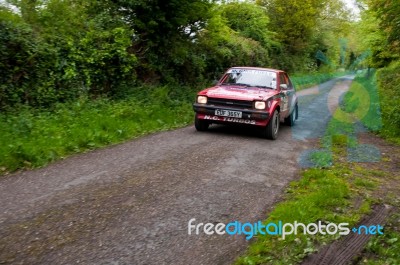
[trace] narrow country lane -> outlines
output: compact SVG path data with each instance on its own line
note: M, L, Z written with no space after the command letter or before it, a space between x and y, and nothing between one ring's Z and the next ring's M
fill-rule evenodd
M0 178L0 264L220 264L231 264L237 256L244 252L248 243L243 235L234 236L224 235L188 235L187 226L190 219L195 217L197 223L227 223L232 221L253 222L264 219L268 211L280 197L285 186L298 175L300 169L298 158L302 152L312 147L322 135L340 96L350 85L352 77L348 76L327 82L317 87L299 92L299 120L293 129L282 125L278 141L264 140L246 128L233 128L213 125L208 133L196 132L193 126L171 131L158 133L118 145L71 157L42 169L22 172Z

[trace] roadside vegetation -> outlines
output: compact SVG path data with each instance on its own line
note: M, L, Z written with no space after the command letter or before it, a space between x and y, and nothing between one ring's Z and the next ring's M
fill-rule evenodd
M358 40L357 53L361 54L354 63L364 62L365 70L359 71L350 89L346 94L320 142L321 149L310 156L315 168L303 169L301 179L290 184L282 201L269 214L265 222L280 220L287 222L297 221L306 223L325 222L347 222L353 225L360 221L362 217L370 213L374 204L385 204L394 208L386 221L383 235L372 237L360 255L353 260L354 264L398 264L400 260L399 252L400 248L399 213L400 202L398 198L400 178L398 167L400 160L399 146L400 140L400 85L399 64L400 50L399 46L400 30L398 15L400 5L393 1L377 0L357 1L361 11L360 20L353 23L354 40ZM261 236L250 245L248 252L237 260L235 264L296 264L302 262L306 256L318 251L323 246L339 239L339 236L313 236L298 235L290 236L283 240L276 236ZM371 136L369 149L361 146L358 140L360 125L392 142L392 146L380 140L375 136ZM379 149L371 148L378 144ZM382 153L373 153L375 149ZM350 150L358 150L352 154Z
M300 7L296 16L290 16L282 8L287 6L287 1L228 1L224 2L203 0L185 1L154 1L34 0L9 0L0 2L0 174L23 168L38 167L71 154L118 142L152 132L190 124L193 115L190 104L194 101L194 91L203 88L217 78L230 66L244 65L280 68L290 72L298 89L319 83L341 74L355 62L356 56L344 56L344 50L351 54L355 47L345 40L350 34L351 23L349 10L337 0L308 0L310 5Z
M82 96L74 101L55 104L48 108L36 108L24 105L20 106L16 110L0 113L0 174L12 172L18 169L41 167L53 161L64 158L71 154L83 152L123 141L154 132L172 129L185 126L193 122L192 104L197 91L208 85L204 84L198 88L184 87L177 88L172 86L153 86L137 87L120 99L112 99L108 97L93 99ZM309 86L318 84L330 79L345 74L343 73L332 73L313 76L297 76L293 78L298 90Z
M381 131L381 135L390 140L400 145L400 73L400 61L392 63L390 66L378 70L377 75L377 79L379 90L381 113L382 111L383 127Z
M396 152L384 155L376 166L347 161L346 146L357 148L354 123L346 119L350 117L360 118L363 126L395 143L400 144L400 6L396 1L382 0L357 0L361 12L359 20L353 19L350 11L340 0L273 0L239 1L177 0L173 1L115 0L3 0L0 5L0 175L24 168L38 167L72 154L119 142L148 133L184 126L192 122L193 114L191 106L196 90L203 88L229 67L243 65L278 68L289 72L298 90L314 85L350 71L358 71L358 75L320 143L322 151L314 153L311 158L317 168L304 170L301 179L290 184L283 201L268 215L267 221L291 222L295 220L306 223L320 221L356 223L371 210L373 203L385 203L400 208L398 198L400 176L389 166L399 162ZM296 235L281 241L278 237L260 237L251 245L247 254L238 260L237 264L294 264L323 245L338 238L334 236L312 236ZM398 213L390 217L383 236L372 238L358 263L363 264L399 264L400 235ZM360 96L366 91L368 95L368 112L360 113L366 98Z
M398 197L400 190L400 177L396 164L400 162L400 152L397 146L393 145L389 151L385 149L386 144L374 142L365 145L360 142L357 124L361 124L373 132L379 132L381 128L381 115L375 108L380 105L374 73L368 78L363 71L354 81L331 120L324 136L320 140L320 149L312 154L309 159L314 163L312 168L302 170L300 180L294 181L287 187L283 198L267 216L265 223L282 221L284 223L300 222L305 224L322 222L322 224L335 223L349 223L350 229L361 221L364 216L371 213L373 206L377 204L385 204L395 208L385 224L384 235L378 236L373 236L360 256L356 257L354 264L397 264L400 260L399 252L400 246L399 216L398 211L400 204ZM340 239L340 235L304 235L300 229L298 235L290 235L283 239L278 235L260 235L250 246L246 254L239 258L235 264L297 264L302 262L307 256L320 250L326 245ZM362 97L361 88L368 97ZM359 108L369 110L359 112Z
M50 110L38 110L31 107L19 108L17 113L10 113L0 114L0 173L10 172L20 168L30 168L42 166L49 162L57 160L71 154L85 151L115 143L150 133L184 126L192 122L193 116L191 109L191 104L196 91L188 88L178 96L171 87L163 86L164 87L147 88L145 93L139 87L136 95L120 100L111 100L107 98L92 100L83 97L73 102L54 105Z
M288 4L284 0L249 2L228 1L223 3L205 0L183 1L127 1L61 0L38 1L24 0L7 0L0 3L0 72L0 111L7 111L22 104L38 108L48 108L55 104L76 100L82 96L96 97L124 98L134 87L173 85L176 90L183 90L185 85L192 86L218 78L228 67L241 65L260 66L284 69L290 73L321 73L328 74L353 64L355 57L344 56L339 60L341 51L353 49L344 39L350 32L349 11L336 0L309 0L310 6L300 8L298 16L292 17L281 8ZM297 30L292 29L292 24L297 24Z
M350 229L360 221L364 215L370 214L374 204L386 204L398 208L400 204L396 194L400 191L398 186L388 190L387 186L400 181L400 176L394 172L386 169L393 162L390 155L383 157L383 161L375 168L371 169L370 165L345 162L343 145L339 142L334 144L335 154L334 165L328 168L317 168L304 170L300 180L291 183L287 189L283 201L277 204L269 214L264 223L281 221L285 223L301 222L306 224L322 222L323 224L344 222L349 224ZM307 256L318 251L325 245L339 239L340 235L305 235L301 231L296 235L290 235L283 239L278 235L259 236L250 246L246 254L238 259L234 264L298 264ZM384 236L373 236L362 253L354 264L398 264L399 260L400 238L398 211L394 210L392 214L384 225Z
M376 0L364 0L359 2L361 9L361 20L356 23L354 33L359 41L358 48L359 51L364 50L364 61L368 66L367 76L371 76L375 73L369 69L373 68L378 69L375 76L379 94L381 115L383 123L380 131L380 135L393 142L400 143L400 87L399 83L400 79L399 73L400 67L400 48L399 44L400 38L400 26L398 14L400 11L400 6L396 1Z

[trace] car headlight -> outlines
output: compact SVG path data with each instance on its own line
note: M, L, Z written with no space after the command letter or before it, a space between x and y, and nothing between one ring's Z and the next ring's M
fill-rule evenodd
M266 107L266 103L263 101L255 101L255 109L260 109L258 110L265 109Z
M207 102L207 97L205 96L198 96L197 99L197 103L204 104L208 103Z

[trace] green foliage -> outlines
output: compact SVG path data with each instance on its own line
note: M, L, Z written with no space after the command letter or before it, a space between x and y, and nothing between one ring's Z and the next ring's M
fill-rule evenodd
M400 11L400 5L398 1L386 0L359 0L362 6L361 20L354 24L356 28L354 32L357 40L357 48L359 53L368 51L372 54L367 60L368 67L380 68L388 66L392 62L398 60L400 55L400 25L398 15Z
M379 92L380 105L382 114L383 125L382 132L381 130L382 135L399 143L400 143L400 73L400 62L393 62L389 67L378 70L377 75L377 80Z
M130 46L129 30L122 28L115 28L111 30L103 30L94 24L89 26L89 29L83 37L76 41L69 41L67 44L70 52L68 58L73 63L67 66L65 70L65 76L72 79L77 78L81 81L84 87L88 89L90 93L97 94L114 94L117 89L123 84L133 80L134 77L132 72L136 62L135 56L128 53L126 47Z
M311 160L315 166L316 167L322 168L324 167L328 167L332 165L332 155L330 152L322 151L316 151L311 154Z
M213 16L209 19L206 28L199 33L197 47L199 55L204 60L205 72L208 73L207 78L215 79L220 77L221 73L229 67L236 65L269 66L269 46L273 44L273 40L269 40L269 35L268 31L262 32L262 28L255 25L257 20L262 18L265 22L269 21L267 15L261 11L261 13L251 14L251 11L260 9L247 3L231 3L220 7L219 6L212 10ZM246 27L240 28L233 26L237 21L232 21L229 19L235 19L236 15L241 16L249 16L248 23L253 25L252 30ZM249 30L259 33L260 41L256 40L256 36L250 37L248 34ZM229 12L233 8L235 11L234 16Z
M324 1L312 0L299 1L295 0L288 1L286 0L274 0L272 1L260 1L260 4L266 7L272 23L274 31L278 33L277 36L286 46L289 50L295 53L300 52L304 52L309 44L309 39L312 35L312 31L317 25L317 19L323 7Z
M362 51L371 51L371 56L367 58L367 62L369 67L374 67L376 68L383 67L389 64L397 55L389 49L388 34L382 27L380 27L381 22L381 18L374 9L367 9L361 13L361 19L356 25L356 29L355 34L357 35L358 45L358 49Z
M135 33L132 44L135 53L139 59L140 66L137 70L139 77L147 82L153 82L158 79L165 82L174 82L187 83L186 78L192 81L202 74L203 67L204 62L196 51L196 41L197 35L205 26L207 21L210 17L209 11L213 5L212 1L204 0L194 0L190 1L180 0L172 0L166 1L156 0L152 1L136 0L119 0L115 1L109 1L109 7L113 13L121 15L129 26Z
M6 113L0 114L0 173L11 171L22 168L38 167L76 152L81 152L121 141L153 132L179 127L192 122L193 116L191 104L196 92L187 88L182 88L180 95L175 93L175 88L164 86L155 88L145 87L137 88L136 96L118 101L113 101L106 99L91 100L82 98L72 103L64 104L58 104L50 110L34 110L28 107L19 109L17 113Z
M379 93L379 89L377 83L376 78L374 75L375 70L370 70L370 77L360 76L356 77L347 95L348 103L349 113L355 109L354 113L364 126L371 131L376 132L382 129L382 118L381 105ZM357 109L362 111L357 113Z
M294 70L315 69L314 51L322 47L313 40L303 47L309 47L301 52L290 49L274 19L280 13L273 14L266 8L251 2L216 2L205 0L134 1L60 0L39 1L23 0L9 0L19 12L12 11L4 6L0 6L0 110L8 112L2 114L3 152L4 167L11 170L29 165L38 166L69 153L106 144L105 138L113 142L137 135L136 131L163 128L163 121L142 129L136 128L143 120L142 114L161 111L161 107L154 100L178 111L194 98L180 84L186 84L197 87L219 77L226 68L237 65L259 66L276 68L285 67ZM113 117L114 113L112 109L127 108L126 102L143 107L134 120L123 120L129 128L131 122L136 129L120 130L122 124L105 117ZM306 86L327 79L330 74L308 78L294 78L298 86ZM61 133L61 116L70 124L76 126ZM51 140L48 145L39 135L59 135L61 140ZM147 89L149 84L168 85L154 93ZM317 17L321 9L310 7ZM91 102L89 98L108 98ZM97 119L93 117L98 113L106 113ZM118 137L116 131L128 132ZM299 10L299 16L310 10ZM55 152L47 150L52 146L56 146ZM176 112L165 110L164 115ZM286 13L284 19L293 20ZM289 25L292 21L285 21L284 25ZM110 123L102 127L99 123ZM308 20L309 25L317 23ZM75 109L78 102L81 109ZM186 115L192 112L189 107ZM323 70L332 71L334 67Z
M400 260L400 233L398 230L400 223L400 217L398 213L394 213L390 218L388 222L385 226L384 234L379 237L372 237L364 251L364 256L363 260L361 264L370 265L390 264L396 265Z
M51 0L39 8L39 2L18 1L22 16L5 9L1 10L0 23L0 70L2 74L0 78L0 109L22 104L38 107L48 107L57 102L63 102L71 100L88 93L96 95L113 94L121 87L134 84L135 80L134 71L136 64L136 57L127 50L131 45L131 37L133 33L121 22L115 22L109 14L101 12L89 17L89 7L84 5L85 2L73 1Z
M221 7L221 15L227 20L227 25L233 30L240 33L244 37L252 39L260 43L264 48L270 48L275 45L275 46L279 46L274 33L268 30L270 27L270 20L265 10L259 6L246 2L231 2Z
M358 187L352 184L353 172L347 165L334 168L326 169L310 169L303 172L301 180L292 182L287 189L284 201L278 203L274 209L269 213L267 218L264 223L281 221L284 223L292 223L295 221L307 224L320 222L325 223L331 222L335 223L348 222L350 226L355 224L359 220L361 215L369 211L370 207L368 203L364 203L361 207L355 209L352 205L352 201L357 194L357 189L364 189L364 186ZM321 244L325 244L339 237L336 235L304 235L301 231L296 235L290 235L283 239L279 236L269 235L259 235L256 241L251 244L246 254L238 259L235 264L296 264L300 262L309 254L316 251ZM358 170L354 170L355 176ZM374 187L368 186L369 189Z
M57 102L67 102L84 95L120 98L141 83L152 84L184 84L191 85L217 78L227 68L235 65L260 66L289 70L293 72L322 70L326 72L334 72L339 57L337 39L346 32L339 29L344 23L337 17L343 17L342 6L337 0L326 0L321 3L309 0L303 3L293 0L286 5L280 0L259 3L238 1L225 2L202 0L185 1L181 0L155 1L133 0L102 1L88 0L51 0L47 1L7 0L15 6L13 11L2 5L0 9L0 41L1 71L0 110L22 104L38 107L49 107ZM317 51L329 60L316 59ZM328 36L327 41L321 41Z
M260 6L265 7L271 23L271 31L275 32L276 36L281 48L276 50L276 59L272 62L281 68L290 72L309 71L317 70L329 61L332 62L339 61L339 46L338 39L348 36L348 23L349 19L348 12L342 2L334 0L326 0L322 1L316 0L258 0L257 2ZM318 51L324 53L330 60L320 60L317 55ZM330 71L335 71L336 63L330 63L332 68Z
M13 21L4 19L0 15L0 55L2 59L0 62L0 109L17 104L26 104L38 106L48 105L50 102L64 99L63 92L57 89L53 75L56 54L54 49L37 36L30 26L23 22L16 19Z
M282 59L275 51L281 49L281 45L277 39L276 34L270 30L270 20L265 9L252 3L244 2L230 2L224 5L218 6L214 16L220 16L224 24L223 26L229 29L224 35L226 45L222 50L226 47L230 50L229 55L225 63L222 63L223 69L235 65L248 65L264 67L278 68L282 65L279 63ZM214 24L213 30L219 30Z
M370 12L374 12L374 17L378 18L379 26L380 31L387 37L384 46L388 51L386 64L392 60L398 59L400 55L400 19L398 15L400 11L400 4L398 1L388 0L372 0L368 2L370 7L372 11ZM383 55L376 54L377 58L378 57Z

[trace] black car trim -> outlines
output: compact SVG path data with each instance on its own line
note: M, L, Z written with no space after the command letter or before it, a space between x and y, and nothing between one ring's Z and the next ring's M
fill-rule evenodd
M204 104L194 103L193 106L194 111L197 113L216 116L215 114L215 110L218 109L228 110L233 111L238 111L242 112L242 118L247 119L251 119L264 120L268 119L270 115L269 112L266 112L262 110L246 110L242 109L225 107L219 106L211 106Z

